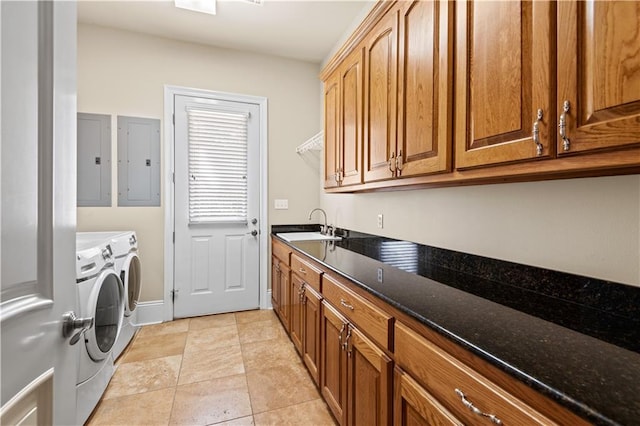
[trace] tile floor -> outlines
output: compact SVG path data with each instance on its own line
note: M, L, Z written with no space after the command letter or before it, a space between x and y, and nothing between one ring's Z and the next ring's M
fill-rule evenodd
M117 362L117 369L101 401L88 421L89 425L250 425L299 425L310 426L335 425L334 420L277 318L271 309L200 317L142 327L132 342Z

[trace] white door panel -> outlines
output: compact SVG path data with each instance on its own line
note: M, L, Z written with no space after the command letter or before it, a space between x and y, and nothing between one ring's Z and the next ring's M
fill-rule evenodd
M62 338L62 320L64 312L76 310L75 265L76 182L76 4L71 2L2 1L0 5L1 51L1 196L1 299L0 315L1 337L1 404L0 423L29 422L35 419L38 424L73 424L75 420L75 392L78 358L78 346L71 346L68 338Z
M258 234L260 165L259 160L259 106L255 104L184 96L178 95L174 99L175 127L175 189L174 302L174 317L186 317L259 308L259 241ZM218 182L225 179L225 174L199 175L190 168L190 156L199 151L190 145L190 141L199 138L189 115L192 110L198 113L211 110L247 114L246 129L247 146L246 151L246 172L242 173L246 179L246 213L242 205L230 218L213 217L219 212L213 207L209 221L199 219L209 216L200 209L212 200L195 202L190 214L190 191L199 196L205 187L200 186L196 189L189 183L198 182L201 186L204 181ZM229 163L220 166L231 175L244 167L244 159L236 160L234 156ZM208 150L201 160L191 161L201 170L202 162L218 154ZM238 180L229 179L229 191L233 192ZM229 197L231 204L239 201L234 197L223 193L222 197ZM208 130L214 134L220 130Z

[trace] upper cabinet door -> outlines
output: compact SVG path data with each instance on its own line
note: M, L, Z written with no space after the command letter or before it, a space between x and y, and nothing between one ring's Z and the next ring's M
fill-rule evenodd
M397 65L398 23L398 11L394 9L386 14L371 31L365 41L365 96L364 103L365 107L364 144L364 181L368 182L395 177L396 127Z
M400 18L399 67L398 90L399 94L398 111L397 176L406 177L451 170L451 139L452 66L453 3L444 1L408 1L401 3Z
M325 153L324 170L324 187L329 188L338 186L339 178L337 174L338 165L339 132L340 124L339 75L335 73L324 83L324 149Z
M456 5L456 30L455 141L456 168L463 168L504 163L551 156L555 153L555 114L551 78L554 62L551 58L552 24L552 5L546 1L477 1L459 1ZM550 145L550 131L554 138Z
M362 130L363 88L363 49L359 47L352 52L345 60L339 69L341 102L341 117L339 153L338 157L340 185L362 184Z
M640 143L640 3L623 1L590 1L558 1L557 49L558 87L557 109L559 117L558 154L564 154Z

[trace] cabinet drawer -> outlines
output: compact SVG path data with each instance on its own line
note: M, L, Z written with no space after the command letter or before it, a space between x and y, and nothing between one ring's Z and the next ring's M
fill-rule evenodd
M284 244L279 242L275 240L272 240L272 255L277 257L289 267L290 264L291 249Z
M390 329L392 322L392 317L358 295L344 287L337 279L324 273L322 284L322 294L334 307L373 339L376 343L384 348L391 350L390 337Z
M523 424L553 425L557 424L459 361L451 355L400 323L395 324L395 357L397 364L423 384L427 390L454 415L466 424L495 424L498 418L503 425ZM492 422L490 416L495 416L496 420Z
M291 268L292 272L299 276L302 280L318 292L320 292L320 278L322 271L301 257L296 254L292 254L291 259Z

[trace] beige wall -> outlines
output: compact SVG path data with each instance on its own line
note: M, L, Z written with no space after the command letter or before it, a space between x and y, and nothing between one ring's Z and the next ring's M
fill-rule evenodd
M138 233L143 273L142 301L163 299L163 246L164 198L162 207L117 207L116 128L115 116L124 115L162 119L164 111L163 98L164 84L268 97L269 174L268 195L270 223L283 223L300 222L318 202L319 158L317 152L301 156L295 153L296 146L321 130L318 118L321 114L317 75L319 71L319 65L299 61L202 46L100 27L80 24L78 28L78 112L112 114L112 173L112 208L78 208L78 230L134 230ZM289 210L273 210L274 198L289 198Z
M640 286L640 175L624 176L434 189L360 194L321 194L321 203L333 223L342 227L459 251ZM377 229L377 213L384 214L384 229Z

